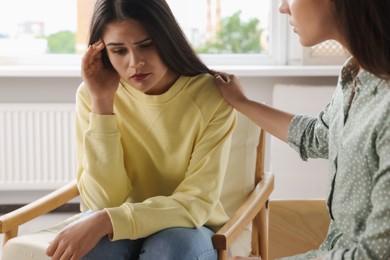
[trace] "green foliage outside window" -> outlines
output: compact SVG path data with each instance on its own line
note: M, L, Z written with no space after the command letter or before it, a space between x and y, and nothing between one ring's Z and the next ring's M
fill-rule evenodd
M260 29L260 22L258 18L253 18L246 22L241 21L240 14L241 16L241 11L238 11L231 16L222 19L221 24L221 30L217 34L212 40L195 49L199 53L225 54L232 53L260 53L262 49L260 42L260 36L264 29Z
M70 31L60 31L60 32L53 34L49 35L47 39L48 45L48 52L51 53L75 53L76 51L76 47L75 33L74 33Z

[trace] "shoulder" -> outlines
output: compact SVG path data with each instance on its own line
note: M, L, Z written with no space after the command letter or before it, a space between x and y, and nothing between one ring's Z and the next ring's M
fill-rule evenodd
M186 95L197 108L201 113L205 119L216 116L216 114L222 115L227 118L228 117L234 117L234 110L232 106L223 98L218 88L215 83L213 75L208 74L203 74L196 76L188 78L187 85L185 88Z
M187 94L196 102L206 102L219 103L223 101L223 98L216 85L213 77L209 74L202 74L197 76L189 77L188 78L186 89Z

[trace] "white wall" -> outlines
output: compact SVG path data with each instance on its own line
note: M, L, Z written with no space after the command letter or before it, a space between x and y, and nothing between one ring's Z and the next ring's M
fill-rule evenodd
M275 178L276 186L271 198L326 198L328 179L328 161L324 159L310 159L306 162L301 160L298 153L283 142L276 138L271 137L270 160L270 170L276 174ZM273 105L278 108L296 114L304 114L316 117L321 110L327 105L331 98L336 86L286 85L275 85L273 92Z
M315 197L324 196L324 189L317 193L307 187L323 187L325 177L319 177L305 178L315 172L326 172L326 166L322 163L317 164L310 161L303 166L299 165L300 161L299 157L290 151L286 152L289 149L287 145L283 144L272 145L273 150L271 153L271 145L270 138L268 138L266 164L266 169L274 172L276 176L276 187L274 197L281 197L285 196L294 197ZM49 76L28 76L20 77L16 76L8 77L0 77L0 102L74 102L74 98L76 90L82 79L77 76L65 76L61 77ZM336 84L336 75L320 76L296 76L288 74L287 76L255 76L252 72L250 76L239 76L248 96L255 100L269 104L274 104L274 86L282 84L295 85L328 86L332 86ZM27 203L48 192L49 191L0 191L0 204L4 204ZM306 103L309 94L305 90L298 93L289 93L285 95L286 103L278 96L276 105L283 107L285 103L295 112L306 109ZM290 183L293 173L289 176L288 170L297 167L303 174L296 177L303 186L297 185L287 185L284 183ZM323 108L323 104L326 99L322 94L313 99L313 106L309 106L311 111Z

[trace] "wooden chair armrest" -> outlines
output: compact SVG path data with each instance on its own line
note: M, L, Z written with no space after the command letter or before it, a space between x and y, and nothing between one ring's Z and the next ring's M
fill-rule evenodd
M79 194L76 181L72 181L72 182L44 196L37 200L22 207L18 209L8 213L0 217L0 233L5 235L4 240L4 244L9 239L13 237L17 236L19 226L38 217L47 213L65 204L72 199L78 196Z
M220 250L227 250L229 245L238 237L243 230L256 216L261 210L264 206L269 197L273 190L274 186L274 178L273 174L265 174L263 179L257 184L255 188L244 203L235 213L229 221L213 236L212 241L215 249Z

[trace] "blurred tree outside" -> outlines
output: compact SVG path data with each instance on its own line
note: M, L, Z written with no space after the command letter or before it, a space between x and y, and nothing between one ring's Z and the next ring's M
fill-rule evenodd
M253 53L262 53L261 36L263 30L260 26L260 21L256 18L252 18L246 22L241 20L241 11L238 11L229 17L226 17L221 20L220 29L212 39L199 46L195 47L196 51L199 53L222 54ZM76 34L70 31L62 31L52 34L47 37L48 48L48 52L53 54L58 53L76 53Z
M48 53L67 53L67 54L76 52L76 42L75 33L74 33L70 31L61 31L54 34L52 34L47 37L48 47Z
M242 11L238 11L231 16L222 19L221 24L220 30L213 39L206 43L202 46L197 47L196 50L199 53L223 54L234 53L260 53L262 50L260 39L263 29L260 28L260 23L259 19L255 18L251 18L248 22L242 22L240 16Z

